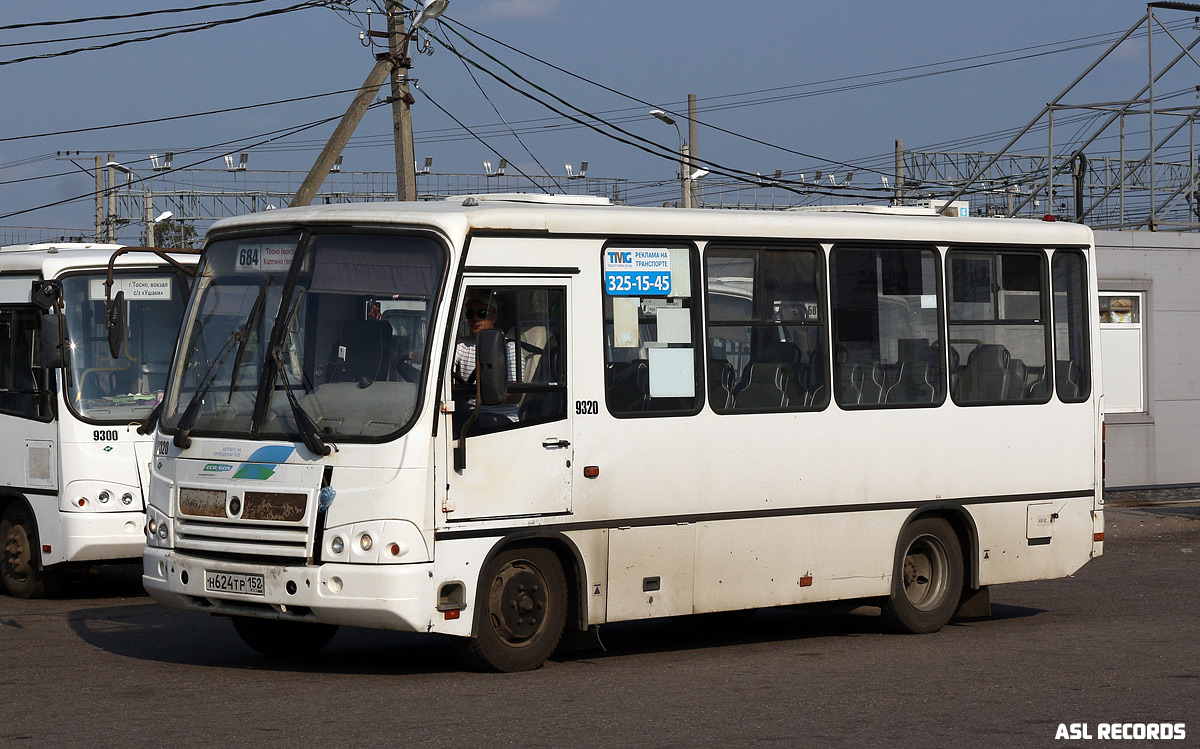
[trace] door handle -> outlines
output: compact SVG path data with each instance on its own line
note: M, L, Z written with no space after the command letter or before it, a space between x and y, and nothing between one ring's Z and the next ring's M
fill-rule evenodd
M542 446L548 449L565 448L570 446L570 442L567 440L561 439L554 437L550 437L542 441Z

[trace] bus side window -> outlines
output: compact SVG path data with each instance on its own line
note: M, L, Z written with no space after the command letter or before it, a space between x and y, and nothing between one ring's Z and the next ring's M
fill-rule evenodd
M630 243L611 243L602 250L606 405L614 416L691 415L698 411L703 401L701 349L697 341L700 316L696 249L684 244L637 245Z
M465 294L451 369L457 432L474 410L475 380L474 372L475 362L473 330L485 325L503 331L507 342L508 397L505 403L483 407L469 434L484 434L561 420L567 414L567 375L561 349L564 341L565 319L565 288L545 286L514 286L510 287L468 287Z
M705 252L708 356L707 358L709 404L717 413L813 410L823 408L829 400L826 386L827 354L819 293L819 254L814 248L771 249L710 244Z
M1081 402L1089 399L1091 385L1087 375L1090 371L1088 331L1086 265L1082 252L1058 250L1054 253L1052 263L1054 306L1055 380L1058 398L1065 402Z
M834 389L838 405L849 407L931 406L943 402L945 391L944 356L941 335L941 300L937 254L932 248L907 246L836 246L831 256L832 315L835 346L834 367Z
M1039 251L951 250L947 257L948 329L958 366L952 395L956 403L967 405L1043 402L1049 399L1052 374L1048 366L1049 334L1045 254Z
M0 411L22 417L49 421L51 414L47 394L40 391L40 368L34 366L33 354L38 328L37 312L32 309L0 309L0 388Z

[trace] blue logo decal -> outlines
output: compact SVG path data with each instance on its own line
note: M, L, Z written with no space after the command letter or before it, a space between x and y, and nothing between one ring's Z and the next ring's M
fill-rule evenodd
M257 449L238 470L232 478L237 478L255 480L265 480L274 475L276 466L281 463L285 463L294 451L294 447L288 446L267 446Z

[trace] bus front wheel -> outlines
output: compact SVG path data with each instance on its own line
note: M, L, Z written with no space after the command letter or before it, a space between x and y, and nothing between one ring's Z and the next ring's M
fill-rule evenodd
M54 595L61 583L61 575L58 571L42 569L36 529L36 521L24 505L19 502L13 502L8 506L0 520L0 543L4 544L0 552L0 578L10 595L19 598L38 598Z
M477 605L480 609L477 635L463 644L463 655L470 664L486 670L510 672L531 670L540 667L556 648L565 627L566 615L566 590L565 575L559 559L552 551L542 548L515 548L503 551L490 562L481 578Z
M893 632L919 634L937 632L953 617L962 594L963 560L961 546L953 528L945 519L935 517L917 519L905 527L899 537L897 567L893 575L891 594L882 608L882 622L885 629Z
M261 654L273 657L283 657L311 655L325 646L337 632L337 625L236 616L232 618L234 627L240 637L247 645Z

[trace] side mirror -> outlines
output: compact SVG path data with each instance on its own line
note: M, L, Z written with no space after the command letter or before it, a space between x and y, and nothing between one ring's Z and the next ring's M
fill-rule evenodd
M507 342L502 332L494 329L485 329L477 333L476 354L476 371L479 390L479 404L489 406L502 404L507 397Z
M59 316L45 314L40 316L39 343L38 349L39 359L35 364L48 369L56 369L63 366L63 361L59 325Z
M107 319L108 339L111 357L114 360L119 358L121 350L121 344L124 337L125 319L125 308L124 291L118 291L108 310Z

